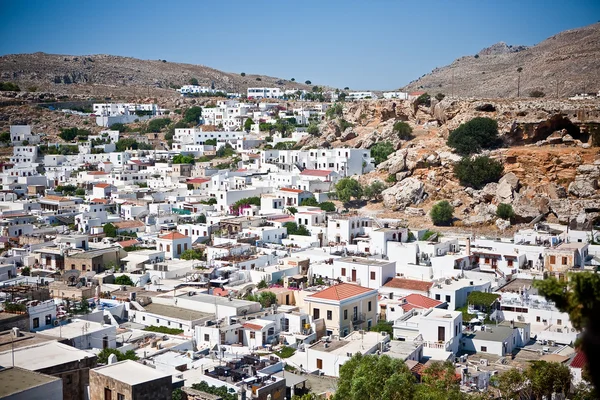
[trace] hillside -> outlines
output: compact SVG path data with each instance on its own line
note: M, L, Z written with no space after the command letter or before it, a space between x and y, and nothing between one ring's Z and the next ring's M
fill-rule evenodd
M142 60L133 58L108 55L84 55L80 56L33 53L0 56L0 80L18 83L22 90L35 87L36 91L43 91L55 93L99 95L119 95L128 94L140 96L166 96L175 94L173 87L188 84L191 78L196 78L201 86L210 86L214 83L215 88L244 93L249 86L275 86L283 88L308 88L306 85L282 79L260 75L247 75L243 78L240 73L230 73L199 65L176 63L160 60Z
M521 96L528 96L532 90L540 90L548 97L556 97L557 88L560 98L582 92L597 92L600 88L600 22L585 27L564 31L532 47L516 46L509 46L504 43L499 43L481 51L476 55L465 56L456 60L450 65L436 69L404 87L405 90L424 90L434 93L452 94L463 97L496 98L517 97L518 67L523 68L521 75Z

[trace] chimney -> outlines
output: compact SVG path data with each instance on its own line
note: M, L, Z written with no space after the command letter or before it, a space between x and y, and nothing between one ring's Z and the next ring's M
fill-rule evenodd
M470 239L471 238L467 237L466 242L466 256L471 256L471 244Z

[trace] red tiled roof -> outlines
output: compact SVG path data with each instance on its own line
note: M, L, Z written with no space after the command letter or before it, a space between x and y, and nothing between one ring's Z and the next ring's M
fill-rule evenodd
M402 305L403 311L408 311L415 308L429 309L438 306L442 304L442 302L437 300L431 299L420 294L411 294L400 299L400 300L404 299L407 303Z
M92 171L87 173L89 174L87 175L108 175L108 173L107 172L99 171Z
M575 368L583 368L587 363L587 359L585 355L586 354L581 351L579 351L573 359L570 364L570 367Z
M105 188L110 187L111 185L107 183L98 183L94 185L94 187Z
M229 295L229 291L218 287L213 289L213 295L218 296L224 297Z
M65 197L53 195L46 195L43 199L55 201L69 201L71 200Z
M131 228L144 227L145 225L143 222L134 220L129 220L131 221L127 221L117 222L113 224L117 229L126 229Z
M144 163L140 160L130 160L130 162L138 165L142 165Z
M246 323L242 325L244 326L242 327L253 330L258 330L258 331L262 330L263 327L260 325L250 323Z
M413 280L401 278L393 278L382 286L389 288L396 288L409 290L413 290L425 292L429 291L433 284L432 282L425 281Z
M373 289L366 288L358 285L346 283L335 285L323 290L308 297L309 298L314 298L330 300L335 300L339 301L370 292L378 293Z
M203 178L192 178L187 180L187 183L193 183L200 184L211 181L209 180L211 179Z
M419 96L426 93L425 91L415 91L408 94L411 96Z
M162 236L159 236L159 239L169 240L173 240L187 238L189 237L178 232L172 232Z
M290 188L281 188L280 191L290 192L295 193L301 193L304 191L302 190Z
M324 170L305 169L299 174L301 175L314 176L326 177L330 175L334 171Z
M122 247L126 247L135 245L140 243L138 241L134 239L130 239L130 240L121 241L116 243Z
M249 170L245 169L237 169L236 172L246 172Z
M110 200L106 199L95 198L90 201L92 203L97 203L108 204Z

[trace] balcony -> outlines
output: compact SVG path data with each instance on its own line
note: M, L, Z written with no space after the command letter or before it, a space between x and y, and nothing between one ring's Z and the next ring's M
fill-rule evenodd
M352 324L354 325L358 325L364 323L366 320L366 314L364 313L358 313L353 315L352 316Z

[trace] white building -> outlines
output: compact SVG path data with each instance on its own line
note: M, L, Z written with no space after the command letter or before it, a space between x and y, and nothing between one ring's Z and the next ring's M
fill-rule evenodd
M32 134L31 126L27 125L10 125L10 134L11 142L13 146L22 145L23 142L26 141L30 144L36 144L40 142L40 136L38 135Z
M321 268L317 271L312 272L334 279L338 278L345 282L353 282L365 287L373 289L379 289L386 282L395 276L395 262L386 261L360 257L347 257L343 258L337 258L333 260L333 264L331 268L332 275L330 277L327 268Z
M347 96L346 95L346 100L358 100L373 99L377 99L378 97L373 92L369 91L364 91L366 92L349 92Z
M44 301L32 301L26 306L30 321L30 327L31 331L38 331L49 328L52 328L55 324L57 312L56 305L54 300L48 300Z
M247 95L248 99L274 98L283 98L284 93L281 89L277 88L257 87L252 88L247 88Z
M166 259L179 259L182 253L187 250L192 248L191 238L182 234L178 232L173 232L160 236L156 239L157 247L157 251L164 251Z
M391 99L408 100L408 93L404 92L385 92L384 91L383 96L385 99Z
M342 177L346 177L368 173L374 169L373 160L368 149L334 148L336 149L289 150L279 150L269 149L261 152L261 169L265 171L269 170L273 173L275 169L284 172L289 172L300 171L304 169L323 170L328 170L336 172Z

